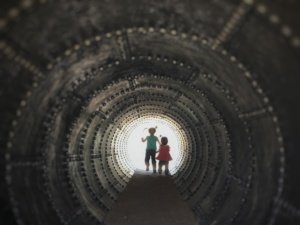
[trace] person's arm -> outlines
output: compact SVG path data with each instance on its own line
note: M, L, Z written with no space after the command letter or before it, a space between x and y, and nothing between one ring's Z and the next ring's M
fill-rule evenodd
M157 153L161 152L160 151L161 146L160 148L159 146L159 149L155 152Z
M156 137L156 140L159 144L160 146L161 144L159 140L158 137Z
M147 140L147 136L146 138L141 138L142 142L145 142Z

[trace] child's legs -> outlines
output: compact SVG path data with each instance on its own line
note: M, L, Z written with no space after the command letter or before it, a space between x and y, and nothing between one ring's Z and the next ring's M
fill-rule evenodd
M159 167L158 170L160 174L162 171L163 161L160 160L159 163Z
M168 171L169 171L169 167L168 169L169 165L169 161L165 161L165 170Z
M149 167L150 153L150 150L146 150L145 159L145 163L148 170Z
M153 170L156 170L156 159L155 158L156 150L149 150L150 152L151 161L152 161Z
M169 161L165 161L165 174L168 175L169 175L169 167L168 169L169 165Z

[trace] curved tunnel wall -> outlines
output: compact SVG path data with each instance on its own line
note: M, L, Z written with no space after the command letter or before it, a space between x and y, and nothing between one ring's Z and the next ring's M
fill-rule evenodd
M14 63L19 63L33 74L32 86L27 88L11 126L7 142L6 163L6 182L14 214L20 224L102 224L107 213L132 176L132 169L122 143L127 137L118 142L118 136L130 121L151 116L165 117L176 122L180 130L182 147L181 152L182 160L173 176L178 190L193 210L200 224L235 224L273 224L281 206L278 201L281 197L284 185L285 161L283 139L276 115L268 97L253 73L225 48L218 45L222 37L214 41L209 37L197 34L191 24L186 24L185 29L137 22L135 27L120 23L121 27L84 35L85 39L75 42L70 40L70 47L66 48L49 63L43 73L20 56L16 56L13 48L7 44L11 41L1 42L1 48L7 58L11 55ZM237 9L249 10L249 1L243 1ZM14 37L20 31L7 29L6 32ZM225 15L235 6L228 3ZM41 55L54 54L45 48ZM36 12L42 13L44 9L40 5ZM42 43L38 41L35 48L39 52L37 46ZM72 8L72 4L62 3ZM33 18L40 15L32 13ZM41 40L37 33L35 39ZM26 202L32 203L29 208ZM35 45L29 41L27 45ZM53 4L46 6L52 8Z

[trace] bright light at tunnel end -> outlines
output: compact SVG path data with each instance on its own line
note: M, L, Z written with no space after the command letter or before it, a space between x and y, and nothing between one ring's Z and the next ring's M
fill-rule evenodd
M144 138L149 135L148 129L152 127L156 128L155 136L157 136L160 141L162 137L168 137L168 144L170 147L170 153L173 159L169 163L169 169L171 174L174 174L178 170L182 163L184 154L186 150L184 146L185 140L184 136L180 131L180 127L178 123L169 118L165 118L161 116L145 116L132 121L121 128L120 136L116 137L118 145L116 147L116 152L123 151L127 155L128 163L131 167L132 170L145 170L145 162L146 142L142 142L140 138ZM151 161L150 159L150 171L152 170ZM157 150L159 149L159 145L157 142ZM158 159L157 161L157 168L158 166ZM122 148L124 149L117 149Z

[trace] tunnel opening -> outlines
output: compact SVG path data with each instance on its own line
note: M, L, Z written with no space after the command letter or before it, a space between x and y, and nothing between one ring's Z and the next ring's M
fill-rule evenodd
M115 140L115 151L121 154L120 151L124 151L128 156L129 163L131 166L131 170L137 170L135 169L143 170L145 169L145 165L144 161L146 144L141 142L141 138L149 135L148 130L151 127L155 127L156 131L155 135L160 139L162 137L166 137L170 140L168 144L171 146L171 153L173 160L171 161L169 167L171 175L172 174L176 173L178 170L184 163L187 157L188 151L186 143L187 140L186 135L183 130L177 122L171 118L163 115L147 113L149 114L139 115L139 118L135 118L129 121L120 128L113 140Z

